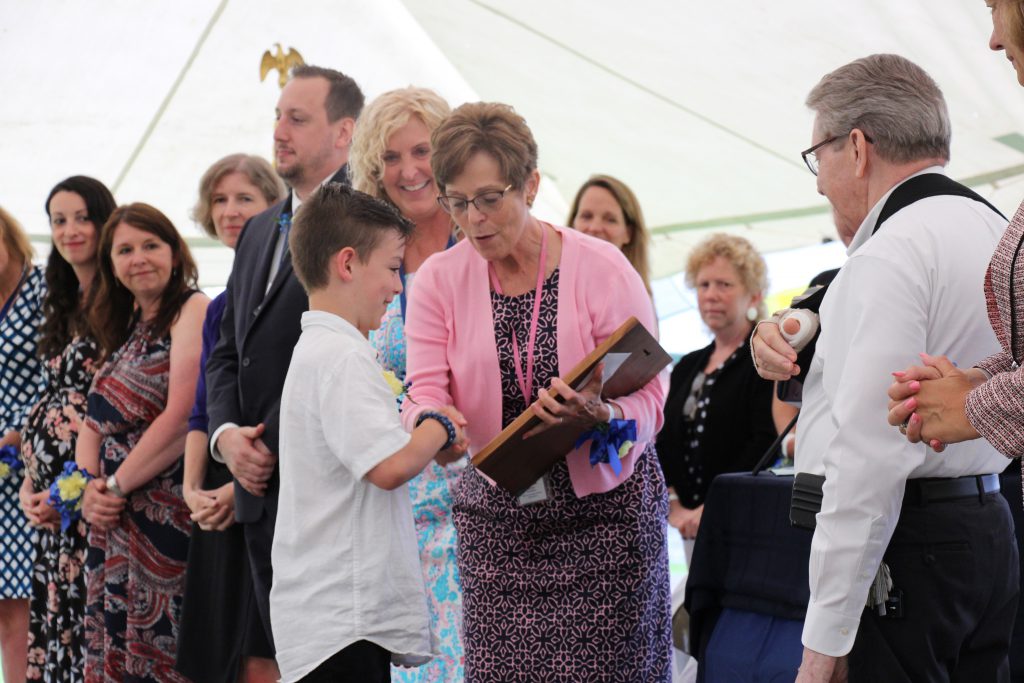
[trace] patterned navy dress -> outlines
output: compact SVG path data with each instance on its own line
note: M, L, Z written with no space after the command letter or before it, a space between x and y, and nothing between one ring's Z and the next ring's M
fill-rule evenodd
M671 676L670 602L665 523L667 504L665 486L656 457L650 448L637 458L634 473L613 491L577 498L565 462L557 463L548 476L550 500L525 506L505 490L490 484L471 466L455 487L454 519L458 535L458 558L464 593L464 640L467 683L556 681L565 683L604 682L669 683ZM514 298L491 292L491 298L503 393L503 427L527 408L514 371L512 335L517 335L519 349L526 349L534 297L532 291ZM559 272L557 268L544 284L535 351L532 399L558 375L557 320Z
M89 527L86 569L87 597L85 620L86 652L86 682L133 681L183 682L188 680L174 669L191 522L190 513L182 497L183 462L179 457L173 465L128 495L127 505L118 525L109 531ZM139 322L128 339L98 372L88 398L86 424L101 435L100 464L103 477L114 473L166 405L170 364L170 335L154 338L149 323Z
M29 411L36 402L44 381L43 365L37 355L38 328L42 320L42 303L46 290L43 271L38 268L31 268L23 275L20 285L7 301L0 301L0 357L0 437L11 431L21 431ZM19 505L18 492L22 483L22 474L14 472L0 480L0 599L28 599L31 593L31 575L34 552L32 531Z

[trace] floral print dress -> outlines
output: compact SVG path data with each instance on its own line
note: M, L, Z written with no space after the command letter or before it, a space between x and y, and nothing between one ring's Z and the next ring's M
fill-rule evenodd
M130 494L118 525L110 530L89 527L86 570L87 596L85 623L86 649L86 682L127 681L185 682L186 678L174 670L191 519L182 495L183 461L179 458L170 467ZM157 416L165 409L168 394L171 336L153 337L150 324L139 322L124 345L114 353L97 375L88 397L86 424L101 435L100 462L103 476L113 475Z
M85 602L85 582L83 570L87 545L84 522L80 520L65 531L38 529L33 566L27 680L51 683L69 683L81 681L84 674L83 646L83 617ZM87 396L95 371L98 347L90 337L75 337L63 352L46 361L46 384L39 401L30 412L23 432L22 455L25 465L25 475L30 477L35 492L48 490L67 462L73 462L79 425L84 416Z

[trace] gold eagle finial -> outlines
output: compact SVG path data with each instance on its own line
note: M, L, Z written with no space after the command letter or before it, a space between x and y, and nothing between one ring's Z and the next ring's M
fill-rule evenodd
M264 81L269 72L276 69L279 73L278 79L280 88L283 88L287 82L289 72L293 67L305 64L304 59L298 51L290 47L288 53L285 54L280 43L275 43L276 50L276 54L271 54L270 50L266 50L262 55L260 67L260 81Z

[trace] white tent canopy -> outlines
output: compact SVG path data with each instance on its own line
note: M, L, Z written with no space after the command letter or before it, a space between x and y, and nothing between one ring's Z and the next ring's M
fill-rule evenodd
M802 104L807 92L824 73L852 59L875 52L899 52L924 66L945 89L955 127L951 172L1010 213L1024 194L1024 94L1005 59L986 48L991 19L981 0L814 1L726 3L588 0L333 0L190 0L186 2L111 0L0 2L0 58L4 62L0 200L44 245L47 229L42 203L54 182L73 173L91 174L111 185L119 202L143 200L162 208L190 238L201 234L188 218L201 172L219 156L242 151L270 156L277 75L258 80L260 56L277 43L300 50L308 63L337 67L356 78L369 98L391 88L413 84L433 87L455 104L475 98L509 102L526 116L539 142L546 186L540 211L552 220L564 221L567 201L590 173L605 172L623 179L636 191L656 236L653 254L658 276L679 271L688 246L711 230L739 231L767 252L815 244L833 235L830 214L797 152L810 144L811 115ZM199 247L203 285L222 285L231 261L226 250Z

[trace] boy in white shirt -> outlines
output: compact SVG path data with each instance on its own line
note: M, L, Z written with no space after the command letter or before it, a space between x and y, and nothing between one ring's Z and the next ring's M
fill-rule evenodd
M406 482L421 471L436 455L447 461L465 451L464 418L453 408L429 414L410 435L402 428L393 394L365 336L379 325L388 303L402 291L399 270L412 225L388 204L333 182L306 200L294 218L289 241L295 271L309 296L309 311L302 316L302 334L294 350L282 394L279 509L272 551L274 578L270 596L271 624L283 683L327 681L369 683L389 681L390 663L420 665L431 658L428 612Z

